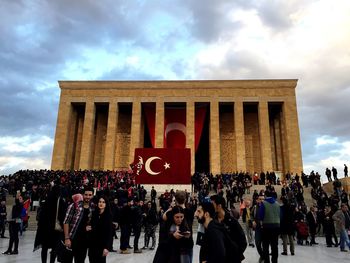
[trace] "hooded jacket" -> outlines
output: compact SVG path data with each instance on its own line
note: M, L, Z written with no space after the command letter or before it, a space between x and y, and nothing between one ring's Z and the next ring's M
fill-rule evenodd
M273 197L267 197L259 209L259 217L261 221L264 228L279 228L280 226L280 206Z

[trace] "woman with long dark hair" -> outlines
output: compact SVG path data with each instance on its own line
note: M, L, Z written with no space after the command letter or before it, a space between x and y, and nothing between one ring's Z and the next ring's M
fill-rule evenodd
M91 220L91 225L87 226L87 231L90 231L90 235L92 244L89 249L89 259L90 263L106 263L106 257L112 248L113 237L112 218L108 199L102 195L98 200L97 207L93 213Z
M183 208L179 206L175 206L172 210L172 224L169 231L169 244L171 248L171 257L169 263L192 263L192 256L191 252L194 244L192 239L191 230L188 225L184 217L185 213Z

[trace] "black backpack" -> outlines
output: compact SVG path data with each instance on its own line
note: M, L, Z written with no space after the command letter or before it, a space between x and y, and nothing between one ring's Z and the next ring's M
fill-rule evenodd
M222 228L224 235L225 255L225 263L242 263L240 262L245 258L241 253L241 251L238 244L230 237L230 234L226 228ZM243 257L243 259L242 260L242 255Z
M228 261L231 262L240 262L244 260L244 251L246 250L247 246L247 242L245 234L241 226L238 221L235 218L231 217L228 211L226 211L225 216L224 223L227 234L232 243L235 243L231 246L229 241L227 241L227 246L232 247L237 246L238 250L238 254L240 255L239 261ZM237 254L234 255L237 257ZM230 251L234 251L236 250L232 250Z

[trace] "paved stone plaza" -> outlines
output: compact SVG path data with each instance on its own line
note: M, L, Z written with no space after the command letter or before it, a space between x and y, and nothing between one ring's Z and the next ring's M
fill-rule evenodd
M349 262L350 258L350 252L339 252L339 248L327 248L325 244L324 238L317 238L317 240L320 244L312 247L306 246L296 246L296 256L285 256L279 255L279 262L286 263L298 262L299 263L307 263L312 262L323 263L338 262L336 263ZM40 250L33 252L33 247L35 232L29 231L24 233L22 237L20 237L19 255L11 255L7 256L0 254L0 263L12 263L16 262L35 263L40 262ZM118 253L111 253L107 258L107 262L140 263L145 263L152 262L155 251L148 250L141 254L136 254L122 255ZM246 258L245 263L254 263L258 262L258 255L255 248L248 247L245 253ZM2 252L6 250L8 245L8 239L0 239L0 251ZM199 246L194 246L194 263L198 263ZM119 245L119 241L117 240L113 242L116 249ZM140 247L142 247L143 241L143 235L140 239ZM282 248L280 244L279 249L280 254Z

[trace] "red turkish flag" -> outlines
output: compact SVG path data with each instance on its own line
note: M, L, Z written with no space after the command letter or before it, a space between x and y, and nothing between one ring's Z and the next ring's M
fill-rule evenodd
M178 108L174 109L170 108L165 108L164 129L164 148L186 148L186 108Z
M191 184L190 155L190 149L186 148L182 149L160 148L137 148L135 151L134 164L134 170L136 177L136 184Z

